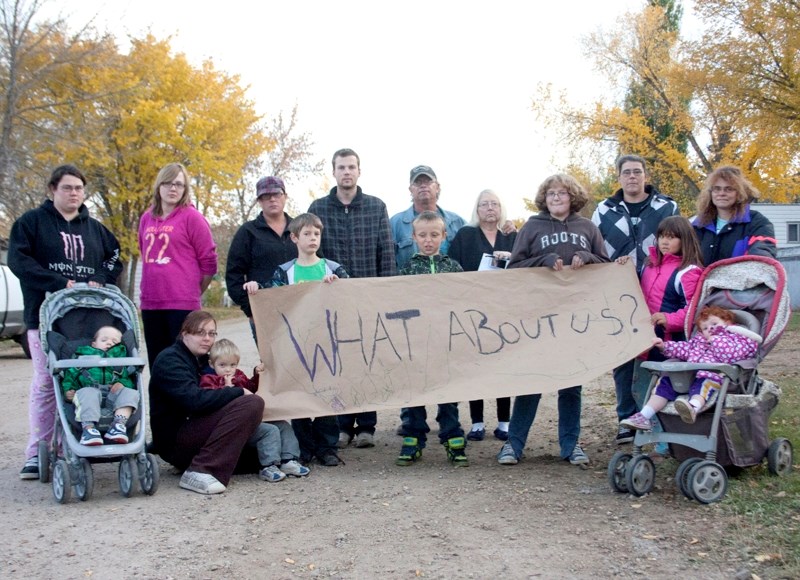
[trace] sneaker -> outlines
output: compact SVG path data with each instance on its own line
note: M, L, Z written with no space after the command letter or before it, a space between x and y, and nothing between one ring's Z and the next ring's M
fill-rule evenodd
M584 465L589 463L589 458L578 444L576 444L570 456L567 458L572 465Z
M469 465L468 459L465 453L466 442L464 437L455 437L447 440L445 446L448 460L452 462L454 466L460 466L465 467Z
M99 431L94 427L86 427L82 429L82 434L80 440L80 444L87 446L97 446L103 444L103 440Z
M340 449L346 448L351 442L354 437L346 432L340 432L337 447Z
M22 469L19 474L20 479L27 480L39 479L39 465L38 456L34 456L26 461Z
M302 465L296 460L289 460L281 465L281 471L289 476L298 477L302 477L306 476L310 473L310 469Z
M624 426L620 424L616 438L615 439L617 445L624 444L633 442L634 436L635 434L633 430L628 427Z
M282 471L277 465L271 465L262 468L259 473L259 476L261 479L272 483L281 481L287 477L287 474Z
M423 448L419 444L419 440L415 437L409 437L407 436L403 438L403 444L400 453L394 463L399 466L406 466L410 465L420 458L421 458Z
M321 465L330 467L337 466L341 463L343 463L336 453L331 450L323 452L323 453L317 457Z
M358 448L369 448L375 446L373 434L367 432L363 432L358 434L355 438L355 446Z
M628 418L621 421L619 426L623 426L633 430L651 431L653 427L652 421L646 418L639 412Z
M675 410L679 415L683 422L690 424L694 424L696 420L697 411L693 405L692 406L688 400L682 398L678 398L673 402Z
M124 444L129 442L126 426L121 423L115 423L109 428L104 437L107 440L115 443Z
M494 430L493 434L496 439L503 441L507 441L509 436L509 434L507 430L503 430L498 427Z
M515 465L520 461L514 450L510 442L506 441L500 451L496 457L499 464L504 465Z
M227 488L211 474L196 472L187 470L182 474L179 484L180 487L198 493L207 495L223 493Z
M467 435L467 439L471 441L480 441L484 440L485 436L485 429L471 429Z

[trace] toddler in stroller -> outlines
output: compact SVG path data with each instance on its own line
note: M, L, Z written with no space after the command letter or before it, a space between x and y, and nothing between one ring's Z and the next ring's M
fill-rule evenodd
M151 496L158 488L159 470L156 458L145 451L145 414L141 375L145 362L138 354L138 316L134 304L115 287L90 287L83 283L51 294L44 301L40 311L42 347L48 358L48 368L53 377L57 411L52 441L39 441L39 480L49 482L52 470L53 493L58 503L67 503L73 491L83 502L91 496L94 484L93 463L119 462L118 475L120 490L124 497L129 497L138 478L142 492Z
M706 307L718 307L735 315L735 325L722 330L712 330L710 336L717 340L732 329L743 326L754 334L740 330L740 334L761 339L749 357L740 359L754 344L739 352L712 359L727 362L651 362L645 362L641 367L651 372L648 402L663 407L657 414L665 432L657 433L646 429L644 408L641 417L633 416L628 421L641 425L635 436L633 453L616 452L607 466L609 483L615 491L641 496L653 490L655 479L655 466L650 457L643 452L643 445L668 442L671 455L681 462L675 476L676 485L685 496L703 503L718 501L724 497L728 483L726 468L739 468L759 465L766 456L769 472L782 476L792 470L793 454L791 442L783 438L769 439L769 416L778 403L781 393L777 385L759 376L758 365L777 342L788 323L791 313L785 273L781 264L774 259L760 256L744 256L716 262L705 269L689 307L686 322L686 335L690 336L694 320L702 313L719 312ZM676 396L688 393L694 387L693 396L661 404L656 387L667 378ZM707 401L703 399L702 386L714 386ZM709 377L722 381L707 385ZM668 348L666 354L678 354Z
M132 414L138 406L138 394L130 373L127 368L97 366L99 367L81 368L72 367L65 370L62 387L66 401L73 403L75 408L75 419L80 422L82 427L81 444L91 446L103 444L103 438L97 428L101 415L102 392L100 385L108 385L107 404L113 408L113 423L103 437L110 442L123 444L129 441L126 425ZM122 335L119 329L112 326L103 326L95 333L92 343L88 346L79 346L74 354L78 357L91 356L106 358L127 357L127 348L121 343Z
M736 315L733 311L716 306L706 306L700 312L697 319L696 326L699 332L688 341L664 341L660 338L653 339L653 345L667 357L695 363L733 363L755 356L762 339L758 334L740 325L735 325ZM653 426L651 418L672 400L676 411L684 422L694 424L697 414L712 404L723 380L721 374L707 370L699 370L689 388L688 397L679 397L668 375L662 377L654 393L643 407L641 412L621 421L622 425L635 430L651 430Z

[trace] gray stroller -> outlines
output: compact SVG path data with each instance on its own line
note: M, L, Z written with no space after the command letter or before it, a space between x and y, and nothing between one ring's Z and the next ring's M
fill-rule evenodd
M726 470L759 465L766 456L770 473L778 475L789 474L793 464L792 443L782 437L769 442L768 417L779 401L782 392L777 386L759 376L757 366L776 343L789 322L790 304L783 267L774 259L757 256L744 256L715 262L703 272L697 291L688 309L685 327L687 337L691 335L697 313L704 306L716 305L734 311L738 324L758 334L762 340L755 358L732 364L707 364L669 361L643 363L641 367L651 372L647 400L662 377L668 376L676 392L687 393L697 370L710 370L721 374L724 379L715 402L708 401L708 411L698 414L695 424L683 423L671 402L657 415L665 431L636 431L632 454L621 451L614 454L608 465L608 482L615 491L640 496L651 492L655 483L655 464L641 449L645 444L668 442L672 456L681 462L675 476L676 484L686 497L705 504L721 500L727 491L728 477Z
M47 483L52 475L53 495L60 504L70 501L73 490L80 500L85 501L91 497L94 488L93 463L119 462L118 475L120 492L125 497L130 497L137 479L144 494L151 495L157 491L159 480L159 466L155 456L145 452L146 413L141 372L146 362L138 354L139 325L136 309L132 302L115 287L93 288L83 284L53 293L46 298L40 309L40 332L42 348L48 359L48 368L53 377L57 407L54 433L51 441L40 441L38 452L40 481ZM140 403L127 424L129 442L122 444L105 444L98 446L80 445L81 424L75 420L74 406L65 401L61 381L67 368L101 367L126 368L129 375L134 377ZM95 332L102 326L114 326L122 332L122 341L128 352L127 358L103 358L95 356L74 357L77 348L90 343ZM113 411L105 407L108 385L97 385L103 394L102 414L98 427L102 433L110 427Z

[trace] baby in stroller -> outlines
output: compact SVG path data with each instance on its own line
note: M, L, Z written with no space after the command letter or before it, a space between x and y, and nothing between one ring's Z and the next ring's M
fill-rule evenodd
M107 405L113 409L113 420L104 437L108 442L123 444L128 443L127 422L138 406L139 394L127 367L98 366L87 368L67 367L61 384L66 401L74 403L75 409L75 419L81 423L82 429L80 444L90 446L103 445L103 438L97 428L101 415L102 392L99 385L108 385ZM113 326L102 326L95 334L90 346L79 346L74 354L76 358L91 356L106 358L124 358L128 356L127 350L122 341L122 332Z
M653 345L667 357L695 363L735 363L741 360L754 357L762 340L759 335L741 326L735 325L736 319L734 312L718 306L706 306L699 313L696 322L698 332L688 341L664 341L660 338L653 338ZM723 379L720 374L712 371L699 370L689 389L688 398L682 397L675 391L668 375L662 377L655 391L641 411L622 421L622 425L635 430L650 430L653 426L651 419L655 414L663 409L669 401L674 401L674 408L684 422L691 424L695 422L697 414L702 411L718 392Z

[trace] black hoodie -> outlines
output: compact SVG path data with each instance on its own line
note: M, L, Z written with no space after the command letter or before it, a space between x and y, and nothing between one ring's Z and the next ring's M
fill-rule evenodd
M88 207L81 205L77 216L68 222L59 212L51 200L46 200L41 206L25 213L13 224L9 240L8 265L20 281L24 302L24 322L29 329L35 329L39 323L39 310L47 292L54 292L65 288L68 281L85 282L93 281L102 284L115 284L122 269L119 243L113 234L99 222L89 216Z
M563 221L554 218L546 211L530 217L517 235L508 268L535 267L552 267L560 257L565 267L570 265L575 255L579 255L585 264L609 262L602 237L598 228L588 219L572 213Z

